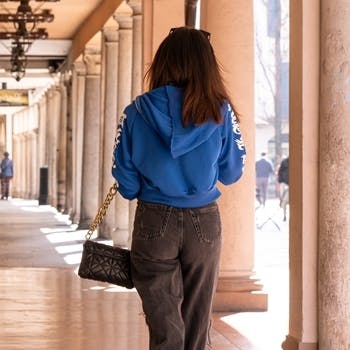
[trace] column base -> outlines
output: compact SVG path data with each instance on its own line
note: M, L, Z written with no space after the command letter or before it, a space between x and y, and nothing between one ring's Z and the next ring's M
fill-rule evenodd
M289 335L288 335L282 345L282 349L285 350L317 350L318 348L318 343L302 343L300 342L295 338Z
M73 224L77 225L77 227L78 227L80 219L80 213L79 213L76 211L72 209L73 210L69 213L70 217L71 220Z
M268 295L264 292L262 292L263 284L258 283L259 279L250 276L228 277L219 277L216 293L214 297L213 310L215 312L233 312L256 311L266 311L268 306Z
M128 246L128 240L129 234L128 229L116 229L111 232L111 237L113 241L113 245L115 246L126 247Z
M84 219L79 221L77 229L79 230L83 230L88 229L91 223L92 223L92 219Z
M109 222L102 222L99 227L98 232L98 237L101 238L109 240L113 239L111 233L113 230L108 223Z

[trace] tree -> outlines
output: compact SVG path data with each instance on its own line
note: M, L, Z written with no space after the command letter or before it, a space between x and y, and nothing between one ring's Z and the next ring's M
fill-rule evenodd
M257 59L264 76L265 81L273 102L273 115L269 114L265 106L265 120L270 124L274 126L275 138L275 160L279 160L282 156L282 115L286 108L282 108L284 102L282 96L285 87L284 84L288 84L287 73L283 68L285 64L285 60L286 54L282 44L284 39L281 34L283 29L286 25L288 20L288 14L285 14L282 19L282 3L287 6L288 0L257 0L265 7L267 15L267 39L272 39L273 43L269 49L269 61L273 61L271 65L269 65L263 53L263 49L267 49L263 45L261 37L260 38L256 32L256 41ZM267 40L264 43L269 42Z

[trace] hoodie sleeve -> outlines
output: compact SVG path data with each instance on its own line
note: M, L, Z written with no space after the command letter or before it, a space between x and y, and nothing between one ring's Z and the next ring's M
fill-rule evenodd
M223 136L222 147L219 159L219 181L226 185L236 182L241 176L243 172L246 154L246 152L239 126L238 120L233 110L229 104L225 116L222 135Z
M116 134L113 155L113 162L112 173L113 177L117 180L120 194L125 198L131 200L137 197L140 189L140 181L139 174L136 169L131 159L131 142L130 131L126 119L127 115L123 114L119 121Z

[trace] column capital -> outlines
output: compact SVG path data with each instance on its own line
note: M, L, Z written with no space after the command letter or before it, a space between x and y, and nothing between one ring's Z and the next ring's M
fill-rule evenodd
M64 85L65 86L71 81L72 77L72 72L70 71L67 71L63 72L60 78L60 83Z
M86 66L86 74L88 75L92 75L96 76L100 75L101 71L101 50L94 47L87 47L84 51L83 60Z
M118 9L115 13L114 12L113 18L118 24L119 25L119 29L132 29L132 17L133 11L131 7L124 3Z
M106 42L118 42L119 40L119 34L117 26L113 27L106 27L102 29L102 31L104 38Z
M47 96L48 102L52 97L54 92L54 88L52 87L51 87L45 92L46 98Z
M73 70L77 73L78 76L86 75L86 65L81 61L76 61L78 62L74 62L73 66Z
M131 7L133 11L133 15L135 16L143 14L142 13L142 5L141 0L127 0L127 4Z

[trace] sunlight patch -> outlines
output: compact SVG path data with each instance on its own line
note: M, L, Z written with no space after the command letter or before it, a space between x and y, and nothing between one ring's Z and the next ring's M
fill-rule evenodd
M85 242L85 236L87 232L87 230L81 230L79 231L68 231L54 232L46 235L46 238L52 243L61 243L79 241L84 240Z
M67 254L75 252L81 252L83 248L82 249L82 244L73 244L71 245L57 246L55 247L56 251L60 254Z
M69 265L73 265L80 264L81 258L81 253L77 253L75 254L69 254L64 257L64 261Z

